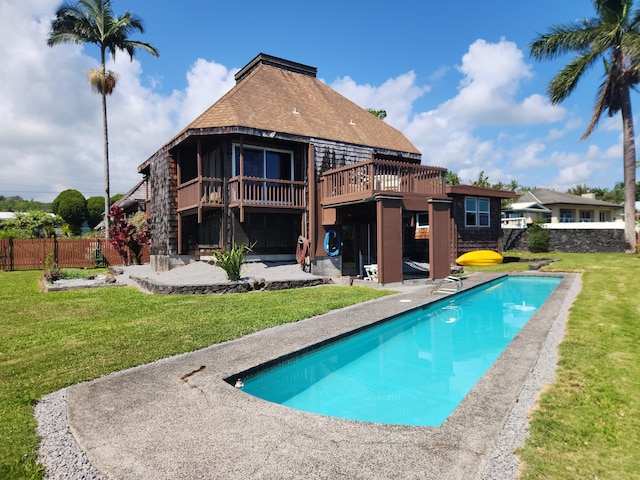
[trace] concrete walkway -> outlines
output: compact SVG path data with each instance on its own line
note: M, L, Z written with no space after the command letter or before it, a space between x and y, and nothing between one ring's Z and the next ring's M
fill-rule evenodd
M478 479L510 413L518 400L524 381L537 363L541 348L553 323L565 315L579 288L576 275L568 275L446 422L440 427L411 427L364 423L327 417L295 410L254 398L222 380L246 369L362 326L435 300L428 293L431 287L413 287L400 294L361 304L292 324L283 325L195 352L166 359L70 387L67 392L68 418L71 432L95 468L112 479L338 479ZM465 281L466 289L489 279L489 275L474 275Z

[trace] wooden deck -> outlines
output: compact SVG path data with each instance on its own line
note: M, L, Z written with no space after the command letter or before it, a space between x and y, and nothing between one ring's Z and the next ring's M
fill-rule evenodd
M328 206L346 202L361 200L382 193L396 193L400 195L445 196L445 179L446 169L402 162L381 160L370 160L324 172L321 176L322 205Z

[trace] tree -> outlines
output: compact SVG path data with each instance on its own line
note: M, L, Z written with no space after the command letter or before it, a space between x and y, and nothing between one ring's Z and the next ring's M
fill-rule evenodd
M379 109L367 108L366 110L370 113L375 116L381 120L384 120L387 116L387 111L383 109Z
M54 200L52 204L53 212L64 220L68 224L70 232L74 235L79 235L81 232L81 228L87 216L87 201L79 190L67 189L60 193Z
M445 175L446 185L451 186L455 185L459 185L461 183L458 174L452 172L448 170L447 171Z
M104 208L105 204L103 196L94 196L87 199L87 218L86 218L89 228L94 229L103 219Z
M568 189L566 193L578 196L580 196L584 194L592 193L592 189L586 186L586 184L581 184L583 185L577 185Z
M490 186L488 176L485 175L484 171L480 171L476 180L471 183L471 185L480 187L489 188Z
M106 96L111 94L117 83L117 75L111 71L106 72L105 63L107 50L114 60L118 50L127 52L132 61L136 49L142 49L157 57L159 53L154 47L147 43L129 39L129 35L135 31L144 33L144 27L141 19L127 11L121 17L117 17L113 12L110 0L80 0L74 5L65 3L57 11L51 27L47 43L50 47L63 43L94 44L100 49L100 69L89 72L89 81L93 89L102 96L102 107L104 147L104 179L105 183L104 210L104 222L107 227L109 223L110 196L107 109ZM109 238L109 229L105 227L105 236Z
M530 45L530 55L537 60L550 60L573 51L577 55L550 81L547 91L553 104L561 103L573 92L581 78L598 61L604 61L605 75L597 96L591 120L581 139L586 139L592 134L604 112L610 116L621 112L623 131L624 203L625 217L625 241L627 253L635 253L637 244L635 225L636 163L634 132L630 92L640 81L638 62L640 58L640 10L632 11L632 0L592 0L598 17L566 24L552 26L546 34L539 35Z

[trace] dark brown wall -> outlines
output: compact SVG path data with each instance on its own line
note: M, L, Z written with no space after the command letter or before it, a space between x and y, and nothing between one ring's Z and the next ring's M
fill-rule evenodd
M454 224L454 235L453 244L457 246L452 253L452 260L465 253L476 250L492 250L500 252L502 248L501 205L501 200L498 198L490 198L490 227L465 227L465 207L464 202L465 196L461 195L453 195L452 213L452 217Z

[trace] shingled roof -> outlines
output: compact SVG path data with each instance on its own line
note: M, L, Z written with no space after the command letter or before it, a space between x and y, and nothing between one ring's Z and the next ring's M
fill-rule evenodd
M402 133L330 88L315 76L315 68L263 54L259 54L236 75L236 85L181 132L168 145L192 131L199 131L224 127L233 131L233 127L258 130L296 136L329 140L419 155L419 151Z

